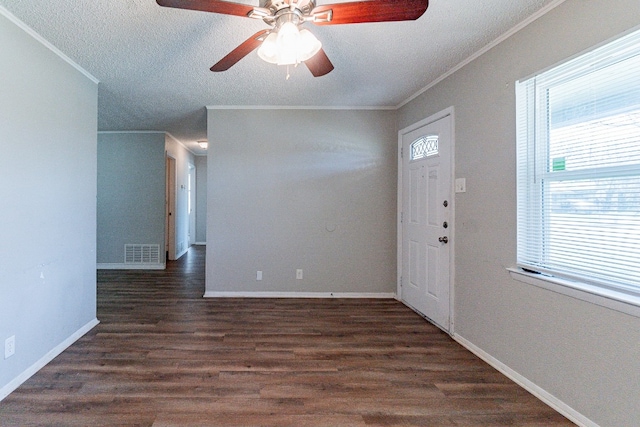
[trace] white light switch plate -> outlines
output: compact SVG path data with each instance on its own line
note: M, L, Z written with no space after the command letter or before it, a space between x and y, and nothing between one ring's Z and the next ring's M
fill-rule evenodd
M455 193L465 193L466 191L466 179L464 178L458 178L456 179L455 180Z

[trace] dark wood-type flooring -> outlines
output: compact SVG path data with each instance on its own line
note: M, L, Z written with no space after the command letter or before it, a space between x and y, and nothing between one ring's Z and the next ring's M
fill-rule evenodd
M181 260L169 263L167 271L99 271L98 276L98 317L101 323L0 403L0 426L268 426L289 427L320 426L571 426L570 422L453 341L450 337L395 300L204 299L204 248L195 246Z

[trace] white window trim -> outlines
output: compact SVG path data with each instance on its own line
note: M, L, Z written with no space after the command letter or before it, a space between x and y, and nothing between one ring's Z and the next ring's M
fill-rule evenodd
M640 318L640 296L633 295L620 291L606 288L577 281L573 281L543 274L526 272L522 268L516 267L508 267L507 270L514 280L544 289L610 309L636 317Z
M610 288L606 283L601 285L589 283L588 277L574 279L569 277L557 277L545 272L536 273L525 270L519 266L506 268L512 279L524 283L590 303L632 316L640 318L640 292L630 291L615 288L613 283ZM588 53L639 31L639 26L576 55L529 76L520 82L524 82L551 70L559 68ZM604 178L611 176L611 167L604 167L599 169L592 169L588 171L570 171L562 172L565 178L569 175L574 178L579 178L583 175ZM637 165L627 167L616 167L618 176L625 175L625 168L628 175L637 175ZM546 179L560 178L559 172L554 172L555 176L547 173ZM524 92L525 88L521 87L521 97ZM537 96L534 92L528 96Z

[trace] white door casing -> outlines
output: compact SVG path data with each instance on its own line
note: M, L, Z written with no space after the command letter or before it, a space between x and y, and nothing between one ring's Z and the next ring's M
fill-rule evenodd
M189 227L188 236L188 247L194 244L196 240L196 208L195 210L196 202L196 167L192 164L188 164L188 181L187 186L188 208Z
M426 317L446 331L451 333L451 295L453 232L453 190L452 186L453 166L453 109L450 108L399 132L399 184L398 265L399 273L398 294L403 302Z
M166 193L165 210L166 214L165 243L167 254L167 258L170 260L176 260L176 244L175 240L176 228L176 190L177 186L176 177L176 159L167 155L166 158Z

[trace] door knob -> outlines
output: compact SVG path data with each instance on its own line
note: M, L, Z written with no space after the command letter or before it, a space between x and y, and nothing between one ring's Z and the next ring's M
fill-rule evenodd
M448 237L444 236L445 237L440 237L438 240L439 242L444 243L448 243Z

